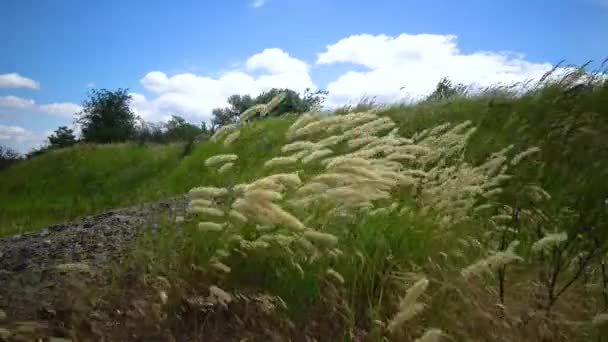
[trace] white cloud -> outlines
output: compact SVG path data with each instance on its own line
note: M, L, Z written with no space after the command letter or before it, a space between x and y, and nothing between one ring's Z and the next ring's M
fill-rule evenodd
M70 102L54 103L36 105L36 102L32 99L24 98L11 95L6 96L0 96L0 108L7 108L16 109L22 111L39 111L65 118L72 118L75 113L79 112L82 108L81 106Z
M184 116L192 120L208 120L213 108L228 106L226 100L232 94L249 94L254 96L272 88L289 88L302 92L307 88L316 89L309 74L309 66L304 62L291 56L280 49L272 48L263 51L250 57L245 64L246 70L231 70L214 77L185 73L170 76L163 72L157 71L149 72L139 81L145 89L155 94L154 98L147 98L144 94L133 93L133 107L136 113L147 120L165 120L173 114Z
M16 139L21 139L28 134L29 131L28 131L21 127L17 126L12 126L0 125L0 140L6 140L13 139L18 140Z
M267 3L268 0L251 0L249 3L250 6L254 8L259 8L263 6Z
M74 114L82 110L81 106L73 103L67 102L61 103L51 103L38 106L41 111L54 115L66 118L73 118Z
M25 88L38 89L40 86L39 82L22 76L17 73L8 73L6 74L0 74L0 88Z
M21 153L25 153L33 148L36 148L42 145L49 134L49 132L34 132L19 126L14 126L0 125L0 144L12 148Z
M359 99L363 95L376 97L378 101L393 101L402 99L405 95L415 98L428 94L442 77L448 77L454 81L481 86L487 86L499 83L510 83L539 78L552 67L549 63L533 63L525 60L523 56L500 52L479 51L472 53L463 53L458 49L456 36L450 35L419 34L415 35L402 34L397 37L363 34L350 36L328 46L325 51L318 55L317 64L324 65L339 63L350 63L365 66L368 70L362 71L348 71L327 85L329 93L328 105L333 106Z
M28 99L10 95L6 96L0 96L0 107L10 108L23 109L30 108L34 107L35 103L35 101L31 99Z

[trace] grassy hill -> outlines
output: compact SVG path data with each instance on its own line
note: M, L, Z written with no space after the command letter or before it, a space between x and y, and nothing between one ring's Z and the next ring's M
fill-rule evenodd
M608 310L606 254L608 250L608 144L608 83L585 83L583 78L562 79L516 95L504 89L473 96L428 101L410 105L377 106L370 112L348 112L341 116L307 115L254 121L196 147L190 155L180 158L183 145L147 146L130 145L81 146L55 151L19 164L0 173L0 231L7 235L101 210L190 192L191 212L168 218L165 230L143 237L133 256L144 272L170 280L168 315L176 314L185 297L208 295L215 304L232 302L228 319L220 307L204 319L214 337L245 329L267 337L272 333L295 337L301 332L321 339L342 340L364 335L367 340L413 340L435 326L457 340L554 341L602 339L601 326L590 322ZM268 294L275 302L271 305L278 314L256 312L255 325L248 320L251 312L240 300L250 303L255 293ZM161 330L194 331L199 322L168 321L146 321ZM123 288L119 298L142 295ZM159 289L148 285L151 294Z

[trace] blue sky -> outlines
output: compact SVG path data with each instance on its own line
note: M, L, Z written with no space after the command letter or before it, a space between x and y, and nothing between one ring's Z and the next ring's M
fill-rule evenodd
M156 121L175 113L197 122L207 119L211 108L220 106L231 93L258 93L272 86L287 86L300 91L308 87L330 90L329 106L354 101L365 93L389 101L424 94L444 75L468 83L484 84L534 78L562 59L579 64L591 59L601 61L608 56L608 0L522 0L502 1L480 0L352 1L292 0L160 1L1 0L0 5L0 41L3 47L0 56L0 143L24 152L39 144L58 125L72 125L72 115L91 87L114 89L120 87L133 91L135 110L146 119Z

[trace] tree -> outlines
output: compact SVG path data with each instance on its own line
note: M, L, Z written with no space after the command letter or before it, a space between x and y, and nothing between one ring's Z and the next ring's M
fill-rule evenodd
M202 132L200 128L195 125L188 122L183 118L178 116L173 115L171 119L165 124L167 140L172 141L191 141L198 135Z
M132 98L127 92L127 89L119 89L115 91L111 91L104 89L99 90L95 89L91 90L88 99L83 102L83 109L78 115L76 122L82 125L82 136L83 140L88 142L107 143L124 141L133 137L136 131L135 126L135 121L136 117L129 105Z
M298 93L290 89L285 89L273 88L253 98L249 95L232 95L227 100L230 106L225 108L216 108L212 110L212 128L216 129L222 126L236 122L240 114L252 106L259 104L267 104L274 98L281 93L285 93L285 98L269 115L274 116L278 116L290 113L302 113L320 108L328 92L321 90L311 92L310 89L306 89L302 96Z
M0 170L2 170L13 164L21 159L21 157L18 152L17 152L10 148L0 145Z
M70 129L66 126L60 126L53 134L48 137L49 145L50 148L61 148L70 146L76 144L76 138L74 134L72 129Z
M249 95L240 95L236 94L231 96L226 100L231 107L221 108L216 108L212 110L212 128L216 128L236 122L240 114L249 108L258 103Z

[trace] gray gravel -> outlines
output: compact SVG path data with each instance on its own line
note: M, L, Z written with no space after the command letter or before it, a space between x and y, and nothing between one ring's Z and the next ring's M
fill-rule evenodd
M157 227L161 213L179 213L183 208L183 201L175 200L168 200L162 202L109 211L64 224L53 225L36 232L8 237L0 238L0 309L5 311L10 319L35 319L44 314L45 307L52 307L58 296L66 296L62 288L66 274L66 268L56 266L76 263L81 267L75 271L89 273L82 277L85 283L97 283L108 280L101 277L101 271L121 260L128 252L140 229Z

